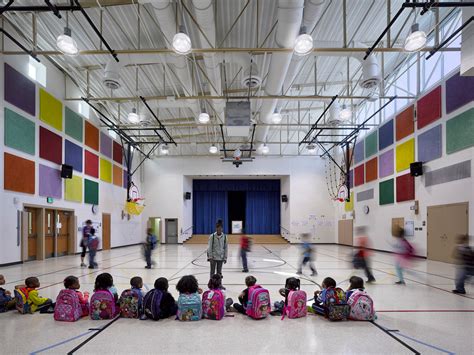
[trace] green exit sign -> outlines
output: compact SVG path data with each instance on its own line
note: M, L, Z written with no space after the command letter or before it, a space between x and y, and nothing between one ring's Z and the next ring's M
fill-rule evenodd
M47 197L47 203L51 204L55 201L54 200L52 197Z

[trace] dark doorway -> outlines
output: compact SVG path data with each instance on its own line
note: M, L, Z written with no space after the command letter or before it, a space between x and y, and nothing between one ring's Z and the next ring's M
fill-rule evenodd
M232 221L242 221L243 228L245 228L246 204L246 191L228 191L228 227L229 233L232 233Z

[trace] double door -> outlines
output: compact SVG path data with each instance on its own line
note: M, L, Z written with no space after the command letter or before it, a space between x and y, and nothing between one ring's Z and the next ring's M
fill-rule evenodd
M68 254L69 246L69 235L70 231L69 227L70 219L73 213L66 211L46 209L45 212L45 257L47 258L66 255Z

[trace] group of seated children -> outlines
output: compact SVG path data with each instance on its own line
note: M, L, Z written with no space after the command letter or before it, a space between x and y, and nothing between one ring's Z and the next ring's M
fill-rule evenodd
M324 315L332 320L350 319L359 320L374 320L373 301L364 290L364 282L360 277L354 276L350 278L350 286L346 292L337 287L335 280L329 277L323 279L322 290L314 292L314 302L312 307L307 307L306 293L300 289L300 280L293 277L287 279L284 287L278 291L284 300L276 302L272 313L269 292L258 284L255 276L247 276L245 280L246 287L238 297L239 303L233 303L232 298L226 298L226 290L222 283L222 275L214 274L209 281L208 288L204 293L194 275L183 276L176 285L179 296L177 302L168 291L168 279L161 277L155 281L154 288L146 293L143 290L143 279L135 275L130 281L131 288L123 291L120 298L114 284L112 274L102 273L96 277L93 296L89 298L89 293L79 291L80 287L79 278L70 275L64 279L64 289L60 291L54 304L51 299L40 297L37 290L40 284L36 277L30 277L25 280L25 286L16 286L14 299L8 291L0 287L0 311L5 311L16 307L22 313L32 313L38 311L46 313L54 313L54 319L60 321L76 321L82 317L87 316L94 320L111 319L119 315L126 318L130 318L159 320L173 316L182 321L192 321L204 318L216 320L222 319L232 306L238 312L256 319L264 318L269 314L292 318L298 318L306 316L308 310L314 313ZM0 285L6 284L4 277L0 274Z

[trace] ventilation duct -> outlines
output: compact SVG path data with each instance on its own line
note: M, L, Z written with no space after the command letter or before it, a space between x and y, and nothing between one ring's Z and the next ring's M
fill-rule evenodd
M107 64L105 68L104 75L102 81L105 86L110 89L113 90L119 89L121 87L120 78L120 67L118 63L113 59L111 59Z

